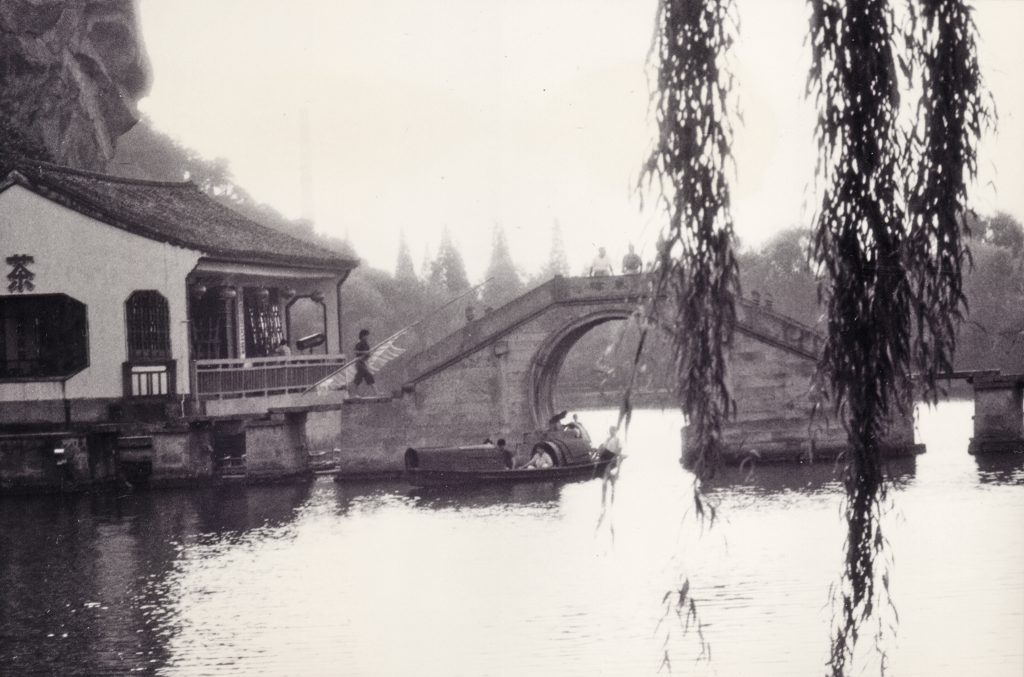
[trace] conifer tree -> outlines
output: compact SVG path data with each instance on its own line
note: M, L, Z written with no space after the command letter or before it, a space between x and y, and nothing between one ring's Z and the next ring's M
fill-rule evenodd
M487 270L486 277L488 281L484 289L483 298L485 305L496 307L505 303L519 295L523 289L523 284L517 272L509 251L504 231L502 227L496 224L493 231L491 259Z
M419 278L429 284L433 284L433 263L434 263L429 244L425 244L420 266Z
M430 275L429 279L432 285L442 288L449 293L454 294L465 292L470 286L462 257L452 241L448 230L446 227L442 233L442 237L437 256L431 265Z
M405 235L404 229L400 231L399 246L396 264L395 275L396 280L402 282L416 282L418 280Z
M567 276L570 270L560 223L556 218L551 231L552 236L550 251L548 261L542 271L542 279L548 279L557 275Z

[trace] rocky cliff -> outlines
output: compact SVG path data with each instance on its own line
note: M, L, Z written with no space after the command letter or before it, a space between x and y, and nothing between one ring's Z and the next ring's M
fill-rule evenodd
M0 115L5 129L18 138L20 145L44 149L53 161L73 167L102 170L115 151L115 140L137 122L136 103L149 86L149 70L139 28L134 0L0 0Z

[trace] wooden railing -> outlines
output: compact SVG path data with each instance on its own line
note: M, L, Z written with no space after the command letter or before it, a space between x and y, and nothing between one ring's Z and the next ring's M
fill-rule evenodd
M211 399L264 396L302 392L324 377L337 370L345 363L345 355L311 355L299 356L238 359L218 359L196 360L192 361L192 379L193 391L199 399Z

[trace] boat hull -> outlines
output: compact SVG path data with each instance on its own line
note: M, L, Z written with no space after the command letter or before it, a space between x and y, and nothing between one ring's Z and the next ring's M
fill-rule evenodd
M414 468L406 468L404 475L405 480L416 486L462 486L480 484L500 484L559 481L577 481L603 476L605 470L614 459L605 459L596 462L539 469L471 470L429 470Z

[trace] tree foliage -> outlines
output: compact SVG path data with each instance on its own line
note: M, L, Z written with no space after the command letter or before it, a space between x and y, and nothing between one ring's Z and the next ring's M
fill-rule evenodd
M52 161L52 155L37 138L13 122L14 116L10 110L11 106L9 102L0 101L0 160L7 158L17 159L26 158L47 161Z
M442 237L437 256L430 264L429 283L438 288L443 289L452 294L457 294L469 290L470 286L462 257L460 253L452 241L449 231L446 227L442 232Z
M974 240L995 246L1009 249L1014 257L1020 256L1024 250L1024 228L1018 220L1011 215L1004 212L999 212L988 218L979 218L973 214L967 214L967 224Z
M911 11L904 35L896 28L890 0L809 0L812 64L807 87L819 110L815 133L821 154L817 169L820 197L811 244L825 312L826 341L819 368L820 381L847 430L851 450L845 477L847 541L830 662L833 675L845 675L861 626L876 610L876 564L885 549L879 520L884 489L881 453L887 423L911 401L911 370L922 372L926 394L935 398L938 375L952 367L958 324L965 306L963 270L969 259L962 223L967 210L966 181L975 174L977 140L986 119L974 39L975 30L965 0L908 0ZM725 64L737 24L728 0L660 0L651 52L658 61L653 105L660 133L641 175L643 185L656 185L668 219L655 265L656 279L649 316L674 328L680 402L692 428L698 486L715 470L721 427L733 406L724 379L726 351L735 319L736 269L725 167L730 158L730 76ZM916 123L902 126L900 92L917 84ZM662 292L675 301L671 316L658 308Z
M900 148L898 123L899 89L893 48L893 18L887 0L812 0L811 44L813 61L809 85L816 98L820 112L816 131L822 155L817 172L824 189L815 226L814 254L825 270L822 291L826 308L827 335L820 366L825 391L832 394L834 410L847 428L851 451L846 478L847 550L840 593L841 603L833 634L831 661L832 674L843 675L855 644L860 624L875 612L874 565L884 543L878 513L883 486L882 445L887 423L905 407L910 392L911 348L912 272L902 266L907 237L899 191Z
M541 272L541 279L546 280L556 276L567 276L570 271L563 235L560 223L556 219L551 230L551 241L548 260Z
M499 225L495 225L492 240L492 251L490 261L485 275L486 283L483 289L483 302L486 306L497 307L509 301L522 293L524 286L511 256L503 228Z
M974 36L976 29L966 0L920 0L919 4L911 3L911 20L906 33L911 52L906 59L908 76L921 90L913 126L904 151L908 184L905 188L908 229L904 266L910 271L914 308L915 329L914 340L915 365L922 377L927 398L936 399L938 375L952 368L957 328L964 306L963 271L971 256L963 239L967 202L967 180L977 175L976 145L989 114L984 102Z
M409 283L413 283L418 280L406 238L404 229L400 234L398 251L395 270L395 279L402 282Z
M759 250L742 252L738 255L741 281L745 297L758 298L766 305L770 298L775 310L812 327L817 326L822 320L817 293L819 278L812 270L808 256L810 231L806 228L791 228L779 232L769 239Z
M969 215L967 219L971 233L971 265L964 270L963 287L967 310L964 321L958 325L953 366L955 371L997 369L1007 373L1024 372L1024 249L1018 245L1024 241L1024 228L1016 218L1003 212L990 217ZM745 296L758 294L762 302L771 297L777 311L812 326L824 325L817 299L819 278L810 268L807 256L807 229L794 228L779 232L757 250L742 251L739 255L741 277Z
M811 0L812 68L808 86L820 109L816 133L821 153L818 174L823 190L815 228L814 254L824 271L823 295L827 310L827 336L821 363L822 378L832 396L834 409L847 427L851 451L845 479L847 530L846 559L839 593L840 611L833 633L830 665L834 675L845 674L862 624L876 612L876 563L885 551L880 519L883 490L882 441L887 423L911 402L911 370L919 370L927 397L936 397L938 375L952 368L958 322L964 308L962 268L969 257L962 227L966 206L966 180L974 174L976 145L984 117L971 18L962 0L922 0L912 13L906 37L910 53L896 56L897 33L889 0ZM917 122L907 136L899 128L900 90L896 61L920 81Z
M734 408L726 381L726 355L735 323L735 298L738 292L738 274L726 168L730 158L732 101L730 97L732 78L725 64L736 26L730 0L661 0L658 7L651 54L657 60L656 89L652 99L659 135L641 173L641 191L655 187L669 220L654 265L654 288L648 314L650 320L671 327L681 406L689 421L698 485L712 476L721 455L721 427ZM675 300L674 308L664 309L658 302L664 294Z

